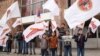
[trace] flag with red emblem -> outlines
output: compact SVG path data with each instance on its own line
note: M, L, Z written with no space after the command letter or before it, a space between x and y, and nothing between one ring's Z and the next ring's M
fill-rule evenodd
M100 0L76 0L76 2L71 6L67 9L66 9L64 13L64 17L68 24L71 29L76 27L76 26L81 24L82 23L88 20L99 13L100 13L100 8L99 3L100 5Z
M94 18L92 18L91 23L90 21L89 27L93 33L95 33L98 27L99 25L100 27L100 21L98 19Z
M25 41L28 42L33 39L37 36L43 34L45 32L43 23L39 23L31 25L25 29L23 33Z

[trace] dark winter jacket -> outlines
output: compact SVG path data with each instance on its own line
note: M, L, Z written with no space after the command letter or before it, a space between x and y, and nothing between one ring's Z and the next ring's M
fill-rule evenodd
M62 39L62 36L66 35L66 30L65 32L64 28L57 28L59 32L59 39Z
M78 35L74 35L75 41L77 43L77 47L84 48L85 44L85 43L87 40L87 38L82 34L80 35L79 33Z

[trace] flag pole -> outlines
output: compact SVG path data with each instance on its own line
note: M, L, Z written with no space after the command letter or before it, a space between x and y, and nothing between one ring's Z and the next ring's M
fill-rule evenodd
M96 32L97 38L97 48L99 48L99 42L98 44L99 40L98 42L99 36L99 29L97 27L97 34Z
M85 38L88 38L88 32L90 35L90 29L89 26L85 35Z

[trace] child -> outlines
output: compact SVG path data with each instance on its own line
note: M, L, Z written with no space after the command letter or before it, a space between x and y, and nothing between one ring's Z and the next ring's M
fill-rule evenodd
M55 54L57 50L58 39L56 35L56 31L55 31L51 34L53 35L49 38L49 42L50 50L52 54L52 56L55 56Z
M47 54L48 42L47 35L45 34L44 33L41 39L41 52L42 56L47 56Z

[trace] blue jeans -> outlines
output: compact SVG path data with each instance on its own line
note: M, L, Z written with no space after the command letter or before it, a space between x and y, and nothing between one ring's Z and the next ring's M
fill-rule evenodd
M29 44L30 54L34 53L35 55L35 43L33 42L29 42Z
M25 39L23 42L23 54L28 54L28 43L25 42Z
M52 56L56 56L56 54L57 48L52 48L50 49L51 53Z
M59 48L60 48L59 52L59 56L62 56L62 51L63 47L62 49L63 45L63 42L61 38L59 41Z
M47 56L47 49L41 49L41 52L42 56Z
M18 53L22 53L23 45L23 40L21 40L19 41L18 39Z
M15 54L17 51L18 43L17 39L14 39L14 44Z
M69 53L69 56L72 56L72 51L71 46L64 46L64 56L68 56Z
M84 56L84 48L77 47L77 56Z

